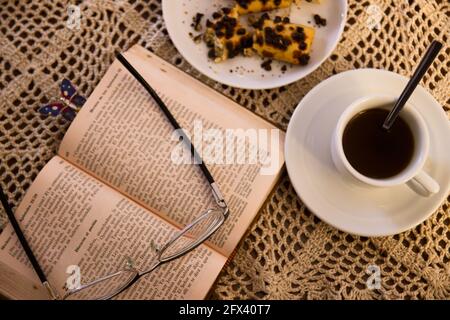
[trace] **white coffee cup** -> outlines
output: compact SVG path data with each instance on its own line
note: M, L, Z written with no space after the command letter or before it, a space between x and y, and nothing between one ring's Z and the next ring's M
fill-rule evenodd
M362 98L349 105L344 111L340 117L332 137L331 146L331 150L333 161L338 170L342 173L353 177L356 181L365 185L377 187L390 187L400 185L405 183L415 191L422 195L431 195L438 192L440 188L438 183L426 173L422 171L429 152L429 135L427 126L421 115L415 109L411 104L407 103L400 113L400 115L410 128L413 134L415 146L413 156L408 166L399 173L391 177L383 179L377 179L366 176L358 172L349 162L345 155L342 140L344 131L349 121L357 114L365 110L380 107L388 109L396 101L396 97L382 96L377 95ZM418 192L416 188L412 188L415 184L419 184L425 192Z

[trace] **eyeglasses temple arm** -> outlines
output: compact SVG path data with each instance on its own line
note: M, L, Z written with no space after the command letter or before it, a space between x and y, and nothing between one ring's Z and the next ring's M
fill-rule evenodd
M212 189L213 195L217 204L224 210L224 215L227 216L229 211L226 203L214 179L200 156L197 152L194 146L166 105L155 91L141 75L128 61L120 52L117 56L117 58L122 64L146 90L152 97L158 105L174 128L179 131L182 136L183 140L190 148L191 154L194 158L196 164L198 164L204 174L210 185Z
M17 236L28 258L40 280L42 284L47 290L49 294L52 299L57 299L58 297L56 293L48 281L44 273L32 251L18 223L13 213L6 196L4 193L2 188L0 186L0 199L4 209Z
M222 208L224 211L225 218L226 217L227 217L229 212L228 207L220 190L216 182L211 183L211 185L213 195L218 206Z

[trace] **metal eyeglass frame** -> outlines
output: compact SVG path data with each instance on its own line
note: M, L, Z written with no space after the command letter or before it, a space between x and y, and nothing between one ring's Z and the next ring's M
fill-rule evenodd
M134 267L133 263L129 257L125 268L68 291L62 298L64 300L95 285L126 273L130 275L122 285L116 288L109 293L95 298L99 300L106 300L118 295L130 287L135 283L143 276L153 271L164 264L182 256L196 248L210 237L223 223L229 214L229 209L217 185L208 169L198 154L190 140L171 113L165 104L154 90L128 61L119 53L117 58L123 65L141 84L152 97L158 105L174 128L177 129L184 141L190 148L191 154L194 158L204 174L211 188L213 196L219 209L209 209L185 227L160 248L157 248L157 255L154 263L146 270L142 271ZM50 296L54 300L60 300L59 296L50 284L45 275L27 241L14 215L6 197L0 186L0 199L15 232L23 248L42 284L47 290ZM204 232L196 240L181 250L167 256L164 256L165 251L176 241L182 237L187 235L192 229L204 220L212 216L215 218Z
M142 277L150 273L162 265L182 256L196 248L210 237L223 223L227 215L228 209L224 207L225 211L214 209L209 209L179 232L162 247L156 249L157 255L153 264L147 269L142 271L134 267L134 262L128 257L126 257L127 261L125 268L118 270L118 271L97 279L72 290L68 290L62 299L65 300L89 288L113 278L123 275L127 275L125 281L121 281L121 285L115 288L106 294L95 297L95 300L106 300L118 295L128 289ZM189 233L189 231L204 219L208 217L215 212L215 220L210 224L208 229L197 239L189 245L173 254L164 257L165 250L170 247L175 241Z

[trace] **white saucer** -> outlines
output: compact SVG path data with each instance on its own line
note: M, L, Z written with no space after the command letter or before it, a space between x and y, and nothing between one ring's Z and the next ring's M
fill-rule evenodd
M389 188L375 188L360 186L351 182L336 170L331 158L330 149L331 136L339 116L350 103L361 97L374 94L399 95L409 79L394 73L372 69L360 69L339 74L324 81L308 93L296 108L288 127L286 138L285 151L287 170L295 190L307 207L322 220L339 229L353 234L367 236L382 236L396 234L412 228L426 219L435 212L450 192L450 123L440 104L422 87L418 87L409 101L422 114L430 133L430 154L424 169L440 184L440 192L430 197L419 196L406 185Z
M237 57L221 63L214 63L207 58L207 46L203 43L195 44L188 33L199 34L191 28L192 17L199 13L205 13L204 23L218 8L234 6L235 2L231 0L163 0L162 5L164 21L170 37L175 46L187 61L200 72L212 79L224 84L239 88L254 89L266 89L279 87L297 81L312 72L328 58L336 46L345 26L347 10L347 0L325 0L320 4L310 3L306 1L301 1L298 6L293 4L290 9L281 9L270 14L289 15L292 22L315 27L316 31L311 54L311 60L307 66L289 66L286 72L281 72L281 67L286 64L273 61L271 71L266 71L261 68L262 59L257 57ZM318 28L314 24L313 14L318 14L327 20L327 26ZM248 17L241 16L241 20L244 24Z

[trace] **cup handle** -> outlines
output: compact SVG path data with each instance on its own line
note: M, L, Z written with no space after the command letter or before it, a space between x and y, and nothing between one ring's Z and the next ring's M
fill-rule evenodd
M431 177L424 171L422 169L415 177L410 180L414 182L422 187L426 193L420 192L410 184L407 185L416 192L424 196L431 196L431 195L439 192L440 188L439 184Z

